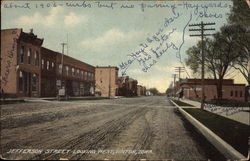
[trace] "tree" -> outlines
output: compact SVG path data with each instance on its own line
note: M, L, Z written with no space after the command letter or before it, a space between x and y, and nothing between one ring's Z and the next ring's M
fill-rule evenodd
M212 39L206 38L204 41L204 47L205 57L204 64L206 73L211 74L212 74L214 79L217 80L217 96L218 100L222 100L222 86L223 80L225 76L228 72L232 66L231 66L239 56L239 52L237 51L236 50L236 45L234 41L235 34L231 31L235 29L235 27L230 25L227 25L222 27L220 32L216 33L214 37ZM200 72L201 66L201 41L199 41L198 44L190 48L186 51L188 57L185 61L187 66L189 66L194 73Z
M150 88L149 91L154 95L156 95L160 92L155 88Z
M235 25L235 29L234 33L236 36L234 37L235 47L237 52L240 52L238 53L239 57L232 63L233 68L237 69L243 75L245 79L248 83L249 86L250 84L250 73L249 64L248 64L250 61L250 33L247 33L247 29L239 25Z
M237 45L238 50L240 54L239 58L234 62L234 66L233 67L239 71L244 77L248 83L249 86L250 84L250 69L248 68L248 64L250 61L250 10L248 5L247 4L246 0L233 0L233 7L231 11L231 13L229 17L229 23L234 25L237 26L235 31L233 32L237 35L235 38L235 42Z
M229 22L233 24L236 24L248 27L250 27L250 10L248 5L246 1L247 0L233 0L233 7L231 11L231 13L229 17Z

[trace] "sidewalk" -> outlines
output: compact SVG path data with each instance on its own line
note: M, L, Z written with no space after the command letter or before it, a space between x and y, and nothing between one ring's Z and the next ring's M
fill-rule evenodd
M249 113L250 107L240 107L232 109L233 108L227 107L216 106L213 108L205 108L205 110L206 110L224 117L234 120L247 125L250 125L250 111ZM192 105L198 108L200 108L201 104L200 102L187 99L180 99L178 100L188 104ZM242 111L243 110L245 111Z

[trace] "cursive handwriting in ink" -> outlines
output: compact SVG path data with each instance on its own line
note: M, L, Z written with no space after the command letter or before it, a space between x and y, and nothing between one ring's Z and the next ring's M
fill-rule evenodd
M6 62L5 70L2 76L3 85L5 86L6 84L7 86L9 74L11 72L11 68L13 60L14 54L15 54L15 50L17 42L15 41L17 41L16 38L13 38L13 43L10 49L10 50L7 51L7 58L5 64ZM15 30L12 34L16 34Z
M148 71L151 67L157 63L157 61L153 59L152 63L148 63L150 64L148 65L145 63L143 63L144 67L142 70L144 72L148 72Z
M86 2L87 1L82 1L84 2L66 2L66 6L69 7L79 7L86 8L90 8L93 6L91 4Z
M10 3L6 3L4 6L4 8L18 8L31 9L30 4L30 3L16 4L15 4L11 2Z
M94 2L96 3L98 8L107 8L114 9L114 8L117 3L113 2L109 3L110 4L101 2Z

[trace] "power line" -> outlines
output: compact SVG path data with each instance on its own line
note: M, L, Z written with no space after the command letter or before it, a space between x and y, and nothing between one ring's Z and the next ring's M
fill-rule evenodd
M201 37L202 42L201 46L202 50L201 53L202 51L202 71L201 75L203 76L201 76L202 82L202 94L201 105L201 109L204 109L205 94L204 85L205 87L204 78L205 73L204 68L204 56L205 58L204 53L204 37L213 35L211 34L206 34L203 32L208 31L213 31L216 29L212 28L205 28L205 26L211 25L215 25L214 21L213 23L203 23L203 21L200 22L202 23L196 24L190 24L189 27L200 27L198 28L192 28L188 30L191 31L198 31L201 33L199 34L193 34L189 36L194 37Z

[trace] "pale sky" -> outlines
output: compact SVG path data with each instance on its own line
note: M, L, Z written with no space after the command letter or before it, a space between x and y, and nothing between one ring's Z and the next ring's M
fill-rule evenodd
M139 84L148 87L155 87L163 93L173 80L172 76L175 72L174 67L183 66L192 78L192 73L183 63L186 57L185 51L197 42L201 38L190 37L189 34L196 34L193 32L189 32L188 24L204 22L216 22L215 28L217 32L222 25L227 23L228 14L233 4L229 1L188 1L186 4L185 1L152 1L148 2L136 1L124 1L120 2L104 1L85 1L87 2L79 1L31 1L33 2L23 1L16 2L10 1L4 1L1 7L1 29L16 28L23 28L23 32L28 32L32 27L35 34L40 38L44 38L43 46L52 50L61 52L62 48L61 43L66 42L68 33L68 55L94 66L106 66L110 65L119 67L119 76L124 69L121 69L121 64L133 60L131 64L126 67L126 74L131 77L138 80ZM168 35L168 39L163 42L171 46L160 57L156 57L156 55L151 49L155 50L159 47L158 53L167 47L159 44L162 41L156 41L163 35ZM237 71L227 78L237 78L236 83L246 83ZM151 64L154 64L145 72L143 68ZM138 57L130 57L131 53L138 53ZM138 52L144 47L140 44L146 45L144 52ZM123 4L134 8L121 8ZM182 73L181 77L184 78L188 77L186 73ZM144 63L138 60L148 58ZM72 7L72 5L78 5L78 7ZM15 9L15 5L20 6ZM29 8L19 8L23 6ZM109 6L109 8L103 6ZM160 31L160 34L156 34Z

